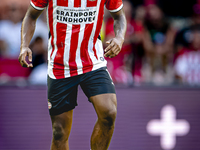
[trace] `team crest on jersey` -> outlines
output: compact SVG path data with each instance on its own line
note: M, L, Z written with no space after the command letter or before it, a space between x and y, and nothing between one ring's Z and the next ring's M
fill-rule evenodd
M52 104L49 102L48 103L48 109L51 109L52 108Z
M104 61L104 58L102 57L99 58L101 59L99 60Z

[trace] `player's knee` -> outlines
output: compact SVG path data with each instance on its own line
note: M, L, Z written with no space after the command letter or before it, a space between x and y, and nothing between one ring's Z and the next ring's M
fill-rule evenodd
M62 141L66 138L65 135L64 130L62 126L58 124L54 124L53 129L53 139L56 141Z
M105 126L111 127L112 126L116 123L115 122L117 111L116 107L114 107L110 109L103 113L104 114L101 120L102 124Z

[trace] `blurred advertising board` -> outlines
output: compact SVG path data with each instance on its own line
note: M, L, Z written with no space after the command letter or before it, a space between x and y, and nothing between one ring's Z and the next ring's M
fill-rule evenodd
M111 144L109 150L200 150L200 89L182 88L118 88L116 89L118 100L118 113L116 121L116 126ZM52 135L51 130L51 122L48 114L47 93L45 87L26 88L6 87L0 87L0 150L49 150ZM74 111L73 125L69 141L71 150L90 150L89 143L94 124L96 120L96 115L93 106L88 101L86 97L81 90L79 90L78 97L78 105Z

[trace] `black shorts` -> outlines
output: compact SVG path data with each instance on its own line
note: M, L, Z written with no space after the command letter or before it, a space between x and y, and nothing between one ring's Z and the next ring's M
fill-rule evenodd
M62 79L53 79L49 77L48 78L48 106L50 115L57 115L70 110L74 109L77 104L77 97L78 85L80 85L83 91L88 98L88 99L92 96L108 93L115 93L115 90L113 82L106 68L107 67L104 67L84 74Z

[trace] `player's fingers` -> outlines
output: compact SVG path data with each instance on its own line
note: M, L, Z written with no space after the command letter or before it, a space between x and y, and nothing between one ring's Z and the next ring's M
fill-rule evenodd
M113 48L112 46L106 54L105 52L105 57L109 57L114 54L114 56L116 52L117 54L117 49L119 48L115 45L113 45Z
M28 67L29 66L27 62L24 60L22 60L21 63L22 67Z
M116 46L114 50L113 48L112 54L108 57L111 58L112 58L118 55L120 51L121 50L117 47Z
M112 52L115 53L119 50L118 49L117 45L114 45L112 48Z
M105 42L106 44L110 44L111 42L111 40Z
M28 51L28 58L31 63L32 61L32 51ZM28 64L29 66L27 67L33 67L32 63Z
M113 53L109 55L109 58L112 58L116 56L118 54L115 53Z
M21 59L21 65L24 67L28 67L29 65L26 61L25 59L27 55L26 54L22 54Z
M116 55L118 55L120 51L121 50L117 51Z
M112 58L116 56L115 54L111 55L110 54L109 58Z
M21 65L21 55L19 55L18 60L20 63Z
M107 52L114 46L110 44L110 45L107 46L104 51Z
M110 50L114 45L115 44L111 41L109 41L111 42L107 41L107 44L109 44L105 49L104 51L106 52Z
M109 40L104 43L109 44L112 42L112 39Z
M113 54L112 50L107 51L104 55L106 57L108 57Z
M28 58L31 63L32 61L32 52L30 50L28 53Z
M18 59L18 60L20 63L22 67L23 65L22 55L20 55Z
M112 53L109 51L105 53L104 56L107 57Z
M118 55L121 50L122 49L117 48L115 52L116 55Z

